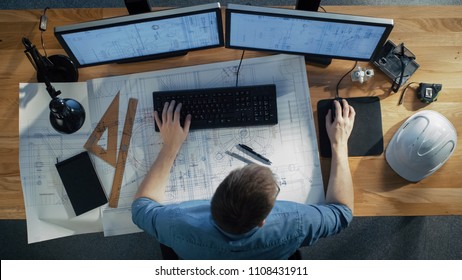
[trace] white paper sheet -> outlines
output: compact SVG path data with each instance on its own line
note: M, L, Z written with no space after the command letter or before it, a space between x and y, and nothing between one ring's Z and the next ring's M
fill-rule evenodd
M70 135L58 133L51 127L49 119L49 103L51 99L44 84L31 83L25 84L20 84L19 92L20 96L19 113L20 147L20 171L25 203L28 234L28 242L30 243L77 234L98 232L102 230L100 209L96 209L76 217L55 166L57 162L66 159L83 151L82 143L86 140L91 129L90 123L87 87L87 83L53 83L55 88L62 91L61 98L73 98L82 104L86 110L87 117L83 126L78 132Z

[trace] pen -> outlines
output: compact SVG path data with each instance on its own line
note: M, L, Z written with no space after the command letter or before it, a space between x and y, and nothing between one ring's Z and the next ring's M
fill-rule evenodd
M271 165L272 162L267 158L260 154L256 152L251 148L248 146L244 144L238 144L238 148L239 147L244 150L244 151L249 153L254 156L261 161L267 164Z
M247 164L250 164L255 163L250 160L243 157L238 154L234 153L235 152L226 151L225 153L243 162Z

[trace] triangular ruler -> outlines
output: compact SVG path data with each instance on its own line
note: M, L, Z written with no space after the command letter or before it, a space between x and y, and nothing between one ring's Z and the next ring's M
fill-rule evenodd
M116 95L97 125L85 144L84 143L84 148L95 155L107 162L111 165L115 167L117 163L117 150L118 128L119 106L119 100L120 90ZM99 145L98 143L102 136L106 130L108 131L107 136L107 142L106 149Z

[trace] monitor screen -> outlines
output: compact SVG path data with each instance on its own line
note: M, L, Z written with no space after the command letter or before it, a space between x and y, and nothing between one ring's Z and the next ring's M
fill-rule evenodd
M109 63L138 61L165 57L190 51L223 46L224 44L221 12L219 3L208 4L182 8L111 18L58 27L55 28L55 35L64 49L73 61L80 67L90 66Z
M230 48L271 51L296 54L311 55L322 57L364 61L370 61L384 44L393 27L393 20L349 15L294 10L229 4L226 10L226 47Z

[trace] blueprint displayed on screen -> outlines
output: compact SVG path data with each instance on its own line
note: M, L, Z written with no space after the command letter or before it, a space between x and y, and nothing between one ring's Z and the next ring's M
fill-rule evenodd
M245 14L241 13L232 13L231 28L232 31L230 44L235 47L240 47L291 52L327 55L341 57L357 57L366 59L370 58L381 37L385 30L385 27L337 22L331 22L294 18Z
M106 27L99 29L63 34L64 39L76 57L80 64L88 64L136 57L199 48L219 44L219 40L216 13L214 12L199 14L194 14L180 17L160 19L150 21L118 26Z

